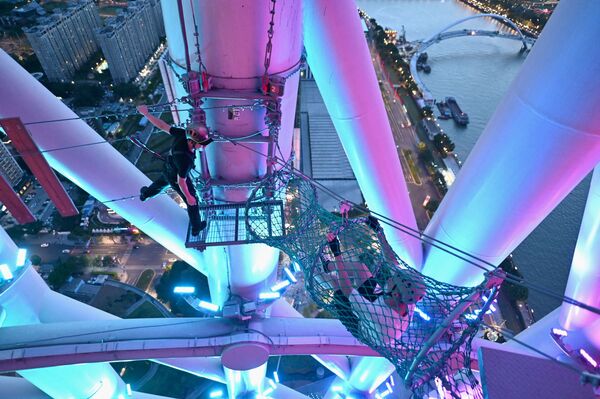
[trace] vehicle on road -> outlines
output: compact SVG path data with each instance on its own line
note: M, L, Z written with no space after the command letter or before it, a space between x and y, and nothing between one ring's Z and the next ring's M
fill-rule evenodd
M64 254L68 254L72 251L69 249L63 249L62 252Z
M47 243L43 243L39 246L43 248L49 247L50 244L46 242Z

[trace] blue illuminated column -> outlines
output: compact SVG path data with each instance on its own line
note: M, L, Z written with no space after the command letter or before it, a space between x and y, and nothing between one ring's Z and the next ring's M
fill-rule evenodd
M15 260L20 257L18 248L4 230L0 228L0 259L10 265L14 278L10 281L1 283L0 290L1 327L32 325L54 321L71 313L73 309L72 305L77 306L78 302L51 291L38 274L28 265L17 267ZM71 398L110 399L115 398L120 394L126 395L126 387L121 379L108 363L95 363L89 364L62 366L27 370L18 373L24 377L52 398Z
M600 169L598 165L594 171L589 191L577 242L574 253L565 295L591 306L600 307L600 259ZM573 330L586 327L598 319L598 315L566 303L562 303L560 321L562 326L568 330Z
M600 47L596 43L600 33L600 2L593 0L582 0L575 2L564 1L559 4L524 63L522 68L495 112L426 230L426 234L497 265L509 254L600 161L600 87L597 83L600 75ZM454 284L472 286L483 280L483 270L431 246L426 246L423 272L436 279Z
M334 5L330 0L306 0L304 4L304 42L310 67L365 199L370 209L416 230L416 222L399 158L377 80L354 1L348 0L336 0ZM382 225L388 240L398 256L415 268L421 268L422 249L420 241L386 225Z
M53 168L100 201L110 201L111 208L172 252L201 271L205 271L207 260L217 259L219 254L214 254L208 250L203 253L185 248L185 236L188 223L188 218L185 211L166 195L161 195L143 203L138 200L139 188L150 183L149 179L111 145L107 143L103 144L103 138L43 86L8 55L0 49L0 93L0 117L19 117L26 125L33 139L42 151L65 147L64 150L45 152L44 156ZM31 122L53 121L58 119L65 121L59 122L30 124Z

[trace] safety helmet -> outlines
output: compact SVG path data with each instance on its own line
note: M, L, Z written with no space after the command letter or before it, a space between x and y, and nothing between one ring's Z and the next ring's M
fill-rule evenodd
M186 130L186 137L187 139L195 142L196 143L200 143L208 138L208 129L204 126L200 125L202 126L188 127Z
M426 287L422 277L418 274L405 269L403 270L397 270L394 276L390 277L387 281L384 291L390 302L400 305L401 304L414 304L420 301L426 294Z

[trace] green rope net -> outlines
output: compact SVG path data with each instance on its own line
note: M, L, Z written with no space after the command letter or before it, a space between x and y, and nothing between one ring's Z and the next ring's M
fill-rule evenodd
M315 187L309 180L295 176L288 170L281 170L254 190L248 202L246 224L247 229L254 238L286 252L303 270L307 290L314 301L341 321L353 336L379 353L394 364L406 387L413 392L414 397L469 398L483 398L481 388L471 370L470 345L500 281L492 276L479 286L471 288L460 287L442 283L421 274L397 257L389 245L376 219L370 216L348 219L330 213L318 204ZM279 199L285 202L283 213L284 224L273 222L272 208L255 206L268 199ZM484 304L480 298L486 294L488 299Z

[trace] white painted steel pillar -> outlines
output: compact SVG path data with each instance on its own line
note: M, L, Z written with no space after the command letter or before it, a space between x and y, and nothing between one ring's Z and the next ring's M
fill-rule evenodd
M574 253L565 295L591 306L600 308L600 270L600 166L596 166L593 175L581 224L578 238ZM600 316L565 302L561 307L560 323L564 329L571 330L587 327Z
M325 0L306 0L304 10L304 35L309 65L366 201L370 209L416 229L416 222L398 155L365 38L362 30L355 2L347 0L333 2ZM367 392L381 384L394 370L393 365L384 358L364 358L354 359L351 373L346 377L347 383L359 391ZM421 242L383 224L388 241L398 256L414 267L421 268Z
M169 250L202 272L206 272L206 265L213 265L214 260L219 258L219 254L209 250L202 252L185 248L185 237L188 224L187 213L165 194L144 203L140 202L137 197L141 186L150 184L150 180L90 127L35 79L4 52L0 50L0 110L0 118L9 117L19 117L25 124L39 148L44 151L67 147L67 149L45 152L44 155L50 166L102 202L109 201L108 205L120 215L139 228ZM58 120L60 119L72 119L60 122L31 124L37 122Z
M38 389L24 378L5 376L0 376L0 398L29 399L48 399L48 396L42 391ZM134 391L131 396L127 396L127 398L134 399L169 399L169 397L153 395Z
M370 392L374 390L386 380L395 370L394 366L386 359L381 357L359 357L355 356L351 357L327 355L313 355L313 358L326 367L347 384L354 390L364 392ZM271 316L276 317L289 317L300 318L303 316L298 312L288 303L284 299L279 299L271 306Z
M600 161L600 85L596 84L600 75L600 46L595 45L600 33L600 2L593 0L583 0L575 2L560 2L521 69L470 155L426 230L426 234L497 265L509 254ZM482 281L483 271L451 255L429 246L425 251L424 273L439 280L459 285L472 286Z
M304 33L308 62L365 199L370 209L417 230L416 222L403 173L370 55L354 1L348 0L331 1L327 0L306 0L304 10ZM383 224L387 239L399 257L415 268L421 268L422 250L420 241Z
M255 92L260 86L263 73L271 4L271 0L184 1L180 3L183 13L179 11L178 3L171 0L163 0L162 5L170 56L178 66L163 70L167 90L175 99L188 95L177 77L186 72L188 59L192 70L199 71L198 49L207 71L212 77L213 89L247 90ZM212 259L215 265L207 271L213 303L223 303L231 293L255 300L260 292L268 291L275 281L279 253L277 249L260 244L252 244L212 248L219 256ZM210 176L222 183L232 184L258 180L266 174L266 157L269 146L265 143L243 143L244 146L215 142L206 149ZM302 52L302 24L301 1L278 0L275 7L274 32L269 72L286 74L299 62ZM248 101L211 99L205 101L207 122L210 129L230 138L242 137L265 129L264 108L253 110L242 110L237 118L230 119L226 106L252 104ZM290 155L299 77L297 73L288 78L282 100L282 119L277 156L286 158ZM253 390L260 391L264 385L264 373L266 369L264 365L250 370L230 372L225 368L230 397ZM217 203L224 201L245 202L253 188L244 187L213 190ZM185 113L178 113L182 123L189 116Z
M239 89L255 91L260 87L261 77L264 72L264 61L270 17L271 0L231 0L218 2L206 0L192 2L182 1L183 19L180 15L176 1L162 1L170 57L180 66L165 71L167 91L172 92L175 98L181 98L187 94L177 76L186 73L186 50L189 56L192 70L199 71L195 34L197 28L200 53L208 73L212 76L213 89ZM210 283L212 300L218 304L226 299L230 288L231 292L249 298L256 298L260 292L268 289L275 280L275 272L279 251L263 244L224 247L219 249L220 258L207 275ZM275 9L273 45L269 74L292 70L300 59L302 51L301 1L278 0ZM212 177L224 183L239 183L262 178L266 172L266 158L246 148L228 143L213 143L207 149L208 166ZM264 109L242 110L237 119L229 119L228 110L223 106L248 104L252 102L235 100L207 100L207 124L212 130L231 138L242 137L265 128ZM282 124L279 136L279 145L284 158L290 155L299 73L288 78L282 103ZM216 200L237 201L246 201L251 189L247 188L215 189ZM243 143L252 149L267 155L267 143ZM184 122L188 113L178 113ZM182 28L184 24L187 44L184 40ZM187 106L179 105L180 109Z
M3 314L1 327L39 324L68 319L79 302L51 291L38 274L30 266L16 274L14 280L3 285L0 294L0 306ZM24 377L52 398L66 398L70 397L79 398L102 399L116 398L119 394L126 395L126 385L108 363L94 363L92 364L71 365L27 370L18 373ZM17 247L4 230L0 228L0 241L2 248L1 257L16 259L17 255Z

